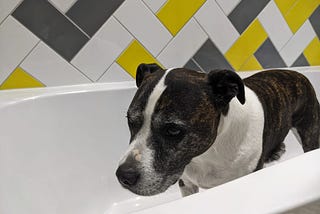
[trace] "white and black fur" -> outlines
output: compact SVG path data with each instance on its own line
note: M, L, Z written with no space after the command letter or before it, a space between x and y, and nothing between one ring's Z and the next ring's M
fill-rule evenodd
M164 70L155 64L141 64L137 70L136 83L139 88L130 105L127 115L131 136L129 148L121 160L116 174L122 186L139 195L154 195L164 191L178 180L182 195L186 196L198 192L199 188L210 188L250 173L263 167L264 163L277 158L284 152L283 141L290 129L294 128L301 141L304 152L319 148L320 122L320 108L314 91L309 81L302 75L293 71L272 71L262 72L243 80L234 72L226 70L214 70L207 74L182 68Z

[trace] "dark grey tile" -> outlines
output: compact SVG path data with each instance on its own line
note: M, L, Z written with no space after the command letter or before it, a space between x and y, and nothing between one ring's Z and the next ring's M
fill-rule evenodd
M292 65L293 66L289 66L292 67L307 66L309 66L309 64L307 60L303 54L301 54Z
M202 71L202 69L195 63L193 59L191 59L185 64L184 68L188 68L189 69L198 71Z
M37 36L68 61L70 61L84 45L89 39L74 25L64 16L55 8L47 1L41 0L26 0L11 14L20 22Z
M242 34L245 30L250 24L258 15L260 13L270 0L242 0L236 7L228 16L229 19L240 34Z
M262 66L264 68L273 68L286 67L286 65L279 53L274 46L270 39L268 38L260 47L254 54L256 58Z
M320 6L317 7L317 8L310 17L309 19L311 24L313 27L318 37L320 38Z
M229 64L225 58L214 44L210 39L208 39L197 52L193 57L194 60L200 65L203 70L207 72L211 70L219 68L224 69L228 69L233 70L233 69L230 64Z
M125 0L79 0L67 11L66 15L72 20L83 30L89 35L92 36L115 11Z

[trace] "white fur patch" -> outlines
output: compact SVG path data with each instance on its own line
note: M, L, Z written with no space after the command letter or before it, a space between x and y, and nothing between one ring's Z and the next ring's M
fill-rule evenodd
M210 188L221 184L250 173L256 168L262 152L264 120L264 113L263 108L256 94L250 89L245 86L246 103L242 106L236 98L231 100L229 110L227 116L221 116L216 140L210 148L203 154L192 159L191 163L187 165L182 177L183 180L187 179L197 186L204 188Z
M120 162L120 165L124 162L129 155L132 155L138 159L144 166L144 168L150 168L152 164L151 164L153 156L153 151L147 148L146 144L147 140L150 135L151 127L151 121L155 106L160 97L165 90L166 88L165 81L166 77L171 70L174 70L169 68L161 78L154 88L149 97L144 111L144 121L142 126L139 132L137 133L135 138L131 143L127 151L123 157ZM138 156L136 155L137 151L139 151L139 152Z

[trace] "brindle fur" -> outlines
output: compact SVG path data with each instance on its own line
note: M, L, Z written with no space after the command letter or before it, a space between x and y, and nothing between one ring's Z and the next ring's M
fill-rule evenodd
M280 157L284 150L283 141L291 128L296 128L300 136L304 152L319 148L320 124L320 109L314 89L306 77L297 72L285 70L273 70L261 72L242 80L234 72L223 70L214 71L207 74L181 68L172 70L166 77L165 82L166 87L156 104L151 119L150 135L145 142L145 146L154 152L152 166L157 175L163 177L157 182L162 184L160 189L141 190L134 187L125 187L142 195L149 195L161 192L177 181L182 174L186 165L194 158L205 152L214 142L216 138L221 115L228 115L229 101L236 96L242 105L245 101L243 86L245 85L256 93L262 105L264 113L263 148L259 163L257 165L256 170L261 169L264 163ZM128 119L131 135L130 143L141 129L144 120L143 115L147 101L152 91L164 74L164 70L154 64L150 66L143 64L138 67L137 74L137 82L138 90L133 99L128 111ZM164 137L163 129L168 124L178 122L185 133L182 139ZM125 164L129 164L133 169L141 169L141 163L130 157L130 152L128 157L124 158ZM188 184L180 179L179 185L184 186Z
M283 70L271 70L267 71L263 71L245 79L244 80L245 85L255 91L261 102L264 109L265 119L265 124L263 136L263 152L260 160L257 169L261 169L265 161L267 161L273 154L279 150L279 147L284 140L291 128L296 128L301 138L304 152L319 148L320 122L320 110L318 101L314 90L308 79L303 75L295 71Z

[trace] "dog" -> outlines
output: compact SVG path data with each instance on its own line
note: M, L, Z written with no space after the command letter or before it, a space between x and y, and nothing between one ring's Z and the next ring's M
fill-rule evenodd
M283 142L290 129L294 131L305 152L319 148L320 137L320 107L314 90L307 78L298 72L286 70L271 70L259 72L242 80L235 72L227 70L215 70L205 73L191 70L184 68L163 69L156 64L140 64L137 69L136 82L138 89L129 107L127 114L128 124L131 135L129 148L120 161L116 176L123 187L139 195L149 196L163 192L178 181L182 196L187 196L198 192L200 188L208 189L248 174L263 168L264 164L273 160L279 159L285 148Z

